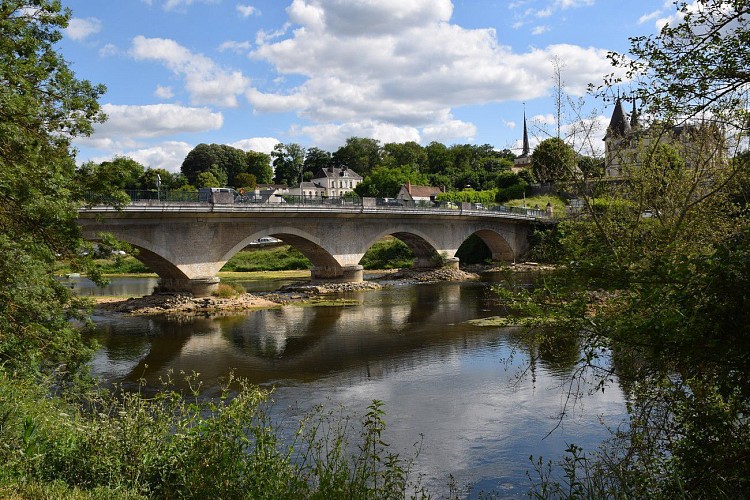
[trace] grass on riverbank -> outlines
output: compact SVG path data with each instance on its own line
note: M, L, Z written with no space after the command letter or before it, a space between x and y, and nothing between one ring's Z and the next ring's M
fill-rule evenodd
M187 377L190 390L184 395L167 387L149 399L135 392L117 394L87 392L68 399L50 395L45 385L37 380L13 379L0 367L0 461L0 498L213 498L219 492L225 498L427 498L428 493L409 477L412 459L401 459L382 439L385 425L383 403L373 400L359 424L340 414L318 411L295 420L276 422L268 415L272 403L264 389L231 378L218 398L203 398L196 376Z

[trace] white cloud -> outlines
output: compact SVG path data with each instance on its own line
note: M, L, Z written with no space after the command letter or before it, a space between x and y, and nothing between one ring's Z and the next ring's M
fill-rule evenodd
M548 6L548 8L543 9L536 12L535 16L539 18L545 18L550 17L553 13L554 12L552 8Z
M549 31L551 27L543 25L538 25L540 26L535 26L532 30L531 34L537 36Z
M639 19L638 21L638 25L646 23L658 18L661 14L661 10L657 10L647 14L642 15Z
M78 18L71 18L69 22L68 27L64 30L67 35L74 40L80 41L83 40L89 36L101 32L102 24L100 20L96 18L91 17L86 19Z
M167 141L155 146L127 151L123 151L122 155L129 157L148 167L155 168L162 168L174 173L180 172L180 168L186 156L195 147L185 142L173 141Z
M274 85L249 87L245 94L256 112L293 112L313 122L312 126L296 129L296 133L307 133L313 141L333 141L342 136L347 137L345 130L378 131L376 127L362 124L389 123L405 140L441 138L445 140L474 137L475 125L451 119L451 109L460 106L544 97L551 92L552 56L558 54L565 62L566 91L581 96L590 82L599 80L611 70L605 50L567 45L556 45L520 53L500 44L494 29L466 29L449 22L452 11L451 1L364 0L357 2L338 0L294 0L287 10L294 28L290 36L279 40L260 37L251 58L271 63L278 75L300 75L303 82L290 89Z
M173 89L169 86L165 86L157 85L157 86L154 92L154 96L164 99L171 99L174 95Z
M222 113L213 112L207 108L186 107L174 104L136 105L121 105L105 104L101 107L108 117L105 123L96 125L93 139L114 138L141 138L156 137L182 133L202 132L221 128L223 121Z
M515 129L517 125L515 121L509 121L503 120L503 122L504 126L511 129Z
M253 15L260 15L260 11L255 7L250 5L236 4L236 8L238 12L242 17L246 18Z
M236 41L225 41L219 46L218 51L223 52L229 50L238 53L247 52L251 47L251 43L247 41L240 42Z
M218 3L220 0L166 0L163 5L163 9L166 11L175 10L180 8L189 6L196 2L209 3ZM149 0L148 2L149 4L153 3Z
M308 136L316 146L329 150L334 150L343 145L347 138L355 136L373 138L383 143L394 142L420 141L419 131L413 127L395 125L388 123L371 120L364 120L360 121L353 121L340 124L329 123L302 127L292 129L292 134L299 134Z
M471 142L476 134L476 125L459 120L451 119L443 122L428 126L423 128L423 142L428 143L434 141L448 143L457 139L462 139L462 142Z
M531 121L538 124L543 124L548 125L555 124L556 122L555 116L550 113L541 115L535 115L531 117Z
M110 57L115 55L119 52L117 48L114 44L108 43L104 45L99 49L99 56L104 58L106 57Z
M273 151L275 145L283 141L281 141L272 137L257 137L253 138L243 139L229 144L230 146L247 151L254 151L269 154Z
M587 6L593 5L595 3L594 0L557 0L556 3L561 9L577 8Z
M269 42L274 39L280 38L286 34L291 26L291 23L285 23L280 29L272 31L266 31L262 29L258 30L256 34L256 45L262 45Z
M238 104L236 96L242 94L248 86L250 82L241 72L224 70L207 57L201 54L195 54L171 39L153 38L147 38L139 35L133 39L131 54L136 60L151 60L160 62L176 74L184 77L186 88L191 96L192 104L202 105L209 104L235 108Z

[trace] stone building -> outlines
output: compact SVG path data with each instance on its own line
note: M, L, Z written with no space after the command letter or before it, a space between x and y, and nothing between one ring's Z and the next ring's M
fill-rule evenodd
M350 192L363 180L360 175L346 167L330 167L319 170L310 181L303 182L297 187L291 188L289 194L297 196L314 197L341 197Z
M722 129L713 122L707 121L697 124L688 124L644 127L639 121L635 101L630 116L624 112L621 98L618 96L612 116L604 138L605 146L605 176L612 178L626 177L628 167L640 164L653 148L654 142L671 145L685 162L687 168L705 167L718 168L726 163L726 137Z

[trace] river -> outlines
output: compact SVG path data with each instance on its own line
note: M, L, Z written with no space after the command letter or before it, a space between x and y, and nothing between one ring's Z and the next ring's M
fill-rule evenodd
M383 400L387 423L385 441L405 456L413 455L413 445L423 435L421 451L414 464L414 472L423 475L422 483L438 496L446 492L450 474L466 497L476 497L484 491L508 498L525 496L530 486L527 471L535 477L529 457L559 460L570 442L590 451L609 435L605 425L616 426L624 415L624 399L617 385L585 396L576 405L568 404L570 370L579 352L575 340L541 348L528 343L517 329L473 326L466 321L503 313L488 283L444 283L401 286L346 295L347 306L287 306L220 317L182 320L95 314L96 336L101 346L92 363L92 372L107 383L120 383L134 389L142 378L151 389L170 372L198 372L210 394L217 392L222 379L231 371L261 386L275 388L273 410L280 418L294 417L320 404L333 408L342 404L351 415L361 416L373 399ZM113 281L113 289L100 291L104 295L141 295L149 292L155 281L143 277ZM99 293L83 280L70 281L83 294ZM539 355L529 370L530 353ZM254 284L249 288L262 289L271 286Z

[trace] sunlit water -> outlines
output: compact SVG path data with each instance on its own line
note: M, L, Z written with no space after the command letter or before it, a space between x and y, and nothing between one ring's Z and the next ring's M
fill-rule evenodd
M526 344L515 329L476 327L466 321L501 313L487 284L444 284L403 286L348 295L357 304L332 307L303 307L295 305L218 318L196 318L186 321L112 315L95 315L101 347L92 364L93 372L107 382L135 388L140 378L153 388L170 373L198 372L209 392L214 393L230 371L263 386L274 387L274 411L285 418L303 413L319 404L332 408L344 405L348 413L360 417L374 398L384 402L387 415L386 441L405 456L413 455L413 445L423 436L421 451L414 464L414 472L423 475L423 482L434 494L444 493L451 474L460 488L471 485L471 497L490 490L501 497L524 496L530 487L527 471L534 475L529 456L558 460L569 443L576 443L591 451L609 434L602 422L616 426L625 410L621 393L616 386L584 397L578 405L567 404L569 373L579 348L572 344L543 352ZM136 291L154 285L135 278L131 283ZM530 351L540 355L539 361L529 368Z

